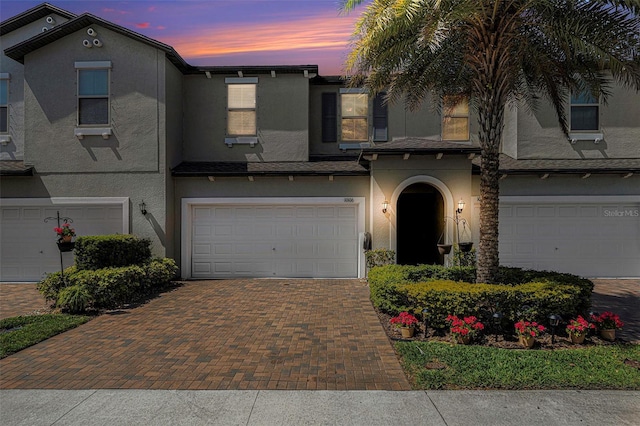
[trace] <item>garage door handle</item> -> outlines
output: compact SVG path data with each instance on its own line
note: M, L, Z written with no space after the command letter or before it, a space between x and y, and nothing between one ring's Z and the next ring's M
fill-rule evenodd
M275 247L271 249L274 251L277 249Z

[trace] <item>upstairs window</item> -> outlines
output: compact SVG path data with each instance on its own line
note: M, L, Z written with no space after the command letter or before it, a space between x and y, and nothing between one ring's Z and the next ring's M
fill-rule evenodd
M257 136L256 113L256 88L257 84L237 83L239 84L228 84L227 127L227 135L232 136Z
M0 133L8 133L8 109L8 85L9 79L0 79Z
M459 141L469 141L469 104L467 98L453 98L445 97L443 103L442 126L442 140Z
M341 93L341 111L342 119L341 121L342 141L368 141L368 95L365 93Z
M571 117L570 122L570 131L595 131L599 130L599 101L588 92L582 92L571 96L571 106L570 113Z
M96 62L76 63L78 78L78 125L84 126L109 125L110 121L109 113L110 109L109 88L109 82L111 63L107 61Z

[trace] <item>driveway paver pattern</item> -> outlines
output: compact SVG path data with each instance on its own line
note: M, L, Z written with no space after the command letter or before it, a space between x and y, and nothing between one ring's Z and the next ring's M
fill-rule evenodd
M34 313L45 312L49 311L48 305L43 297L38 291L35 284L31 283L0 283L0 319L23 315L29 315Z
M369 299L369 288L360 280L293 280L265 279L261 280L191 281L137 308L111 312L96 318L84 325L17 353L0 361L0 388L85 389L254 389L405 390L411 389Z
M640 343L640 279L591 279L594 283L594 290L592 294L592 309L601 313L605 311L611 311L619 315L625 324L624 327L616 332L616 337L634 343Z

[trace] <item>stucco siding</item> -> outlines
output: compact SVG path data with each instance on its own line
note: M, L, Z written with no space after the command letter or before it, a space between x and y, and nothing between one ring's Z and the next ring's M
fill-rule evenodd
M25 112L27 119L25 136L28 141L25 152L25 161L34 165L38 172L129 172L160 171L159 146L161 142L160 123L163 95L164 52L95 25L97 36L103 43L102 47L85 48L81 43L88 37L85 30L74 33L25 56ZM99 136L86 136L81 141L73 134L77 124L77 73L74 63L84 61L111 61L110 84L110 126L112 134L107 140Z
M258 142L254 147L247 145L235 145L228 147L225 143L227 120L227 87L224 76L214 75L209 80L203 74L186 76L183 81L184 95L184 146L183 153L185 161L308 161L309 150L308 129L309 81L301 75L278 74L274 79L270 74L257 76L256 107Z
M547 159L560 158L640 158L640 129L638 125L640 114L640 94L614 86L607 105L600 105L600 126L604 139L595 144L593 140L578 140L572 145L560 129L557 117L551 105L542 104L534 114L523 108L518 109L517 148L517 159L526 159L543 158Z
M412 156L407 160L397 157L379 159L371 163L371 189L370 196L373 243L374 248L382 247L395 249L395 236L397 229L397 222L396 209L397 197L402 191L402 186L409 181L423 182L436 187L443 197L444 203L445 216L453 217L454 205L461 198L470 206L472 192L471 162L465 156L452 156L438 160L424 156ZM470 223L472 236L477 233L477 224L473 222L471 215L471 209L467 209L460 215ZM390 205L386 214L382 212L381 205L384 200L390 201Z
M0 73L10 73L8 87L9 91L8 95L9 113L8 128L11 139L8 145L0 145L0 160L22 160L24 157L24 134L25 130L24 121L24 65L9 58L4 55L3 50L27 39L37 35L42 32L43 27L52 28L52 26L46 22L46 18L42 18L4 35L0 39L0 50L2 54L0 61ZM56 14L49 15L54 18L57 25L68 20Z

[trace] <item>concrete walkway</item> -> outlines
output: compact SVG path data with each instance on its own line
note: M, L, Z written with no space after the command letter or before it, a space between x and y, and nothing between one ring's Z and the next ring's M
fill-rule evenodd
M0 394L0 423L7 426L20 425L110 425L367 425L446 425L450 426L483 425L537 425L626 426L637 425L640 418L640 392L606 391L425 391L394 392L384 391L188 391L96 390L69 391L61 390L2 390Z

